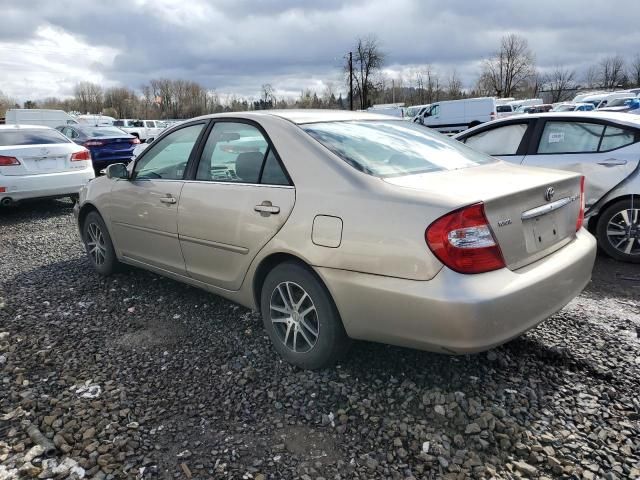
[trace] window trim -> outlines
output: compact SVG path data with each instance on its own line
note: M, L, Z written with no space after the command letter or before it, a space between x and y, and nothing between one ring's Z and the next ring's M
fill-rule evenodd
M257 122L251 119L231 117L217 118L210 118L210 124L206 130L206 137L199 138L200 146L197 150L197 155L194 159L191 169L187 168L183 180L207 183L253 186L280 187L296 187L271 139L263 127ZM202 180L196 180L197 171L202 155L210 134L216 123L237 123L246 124L255 127L263 136L267 143L267 149L263 158L259 178L259 183L229 182ZM265 184L261 183L262 179L262 175L267 157L270 151L272 150L289 184L283 185Z
M640 129L625 125L615 123L609 120L573 117L559 117L550 118L537 118L538 122L535 128L532 140L529 146L530 147L526 155L538 155L542 156L553 155L589 155L605 153L616 151L620 149L625 148L640 142ZM587 123L601 125L605 127L602 132L598 144L598 150L590 152L553 152L539 153L538 148L547 122L583 123ZM612 149L604 150L600 150L601 142L607 126L623 129L634 133L634 141L629 144Z
M181 179L153 179L153 181L180 181L184 180L189 170L189 166L194 160L195 153L200 150L199 146L202 142L204 133L209 130L210 119L201 119L199 120L180 124L176 126L177 127L166 132L155 140L152 145L143 151L134 161L131 171L131 176L130 181L149 181L152 179L137 179L137 173L136 169L139 163L145 156L158 142L173 133L182 129L197 125L204 125L198 136L189 156L185 170Z
M513 154L509 154L491 155L495 157L508 157L523 156L527 154L527 150L535 129L535 119L510 119L499 123L487 125L474 131L472 134L464 135L460 136L459 140L466 145L466 139L477 134L507 126L522 124L526 124L527 128L515 153Z

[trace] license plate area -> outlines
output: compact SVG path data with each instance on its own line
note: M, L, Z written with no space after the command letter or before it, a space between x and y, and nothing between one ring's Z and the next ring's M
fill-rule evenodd
M57 168L58 166L58 159L56 158L40 158L35 160L36 165L39 170L52 170Z
M547 248L553 245L563 238L560 231L558 223L558 214L555 212L551 212L544 215L529 219L524 222L526 243L528 252L533 253Z

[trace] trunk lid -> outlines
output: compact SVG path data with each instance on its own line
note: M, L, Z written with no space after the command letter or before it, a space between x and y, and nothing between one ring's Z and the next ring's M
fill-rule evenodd
M575 236L576 222L580 207L580 174L547 169L523 167L501 162L492 164L462 169L388 178L384 178L385 182L398 186L422 191L439 200L451 210L478 202L484 202L486 215L495 238L500 247L507 267L512 270L523 267L553 252L570 242Z
M21 165L0 167L0 174L8 176L56 173L72 170L71 157L72 151L78 150L78 147L70 143L30 145L4 147L0 148L0 155L8 156L17 158Z

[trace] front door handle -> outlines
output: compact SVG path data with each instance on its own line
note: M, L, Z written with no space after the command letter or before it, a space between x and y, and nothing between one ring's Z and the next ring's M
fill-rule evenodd
M627 164L627 160L621 159L607 159L602 162L598 162L598 164L607 167L618 166L622 166Z
M280 211L280 207L272 205L271 201L263 201L261 204L254 207L254 211L261 213L261 215L266 216L273 214L278 214Z
M167 197L162 197L160 198L160 202L167 204L174 204L178 201L173 196L169 195L165 196Z

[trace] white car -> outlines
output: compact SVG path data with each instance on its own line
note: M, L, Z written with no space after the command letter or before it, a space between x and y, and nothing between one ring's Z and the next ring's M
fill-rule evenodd
M80 188L95 177L89 150L73 142L53 128L42 126L30 126L0 125L0 205L9 206L20 200L45 197L77 197Z
M155 120L144 120L123 119L119 120L115 120L113 125L134 136L143 142L150 141L156 138L165 129L158 125L157 125Z
M585 179L585 216L589 230L596 235L600 247L614 259L631 262L640 262L640 118L626 113L593 111L589 112L550 112L511 117L486 124L459 134L455 138L472 148L497 157L511 163L564 170L583 174ZM546 201L555 195L551 188ZM559 204L567 199L559 198Z

